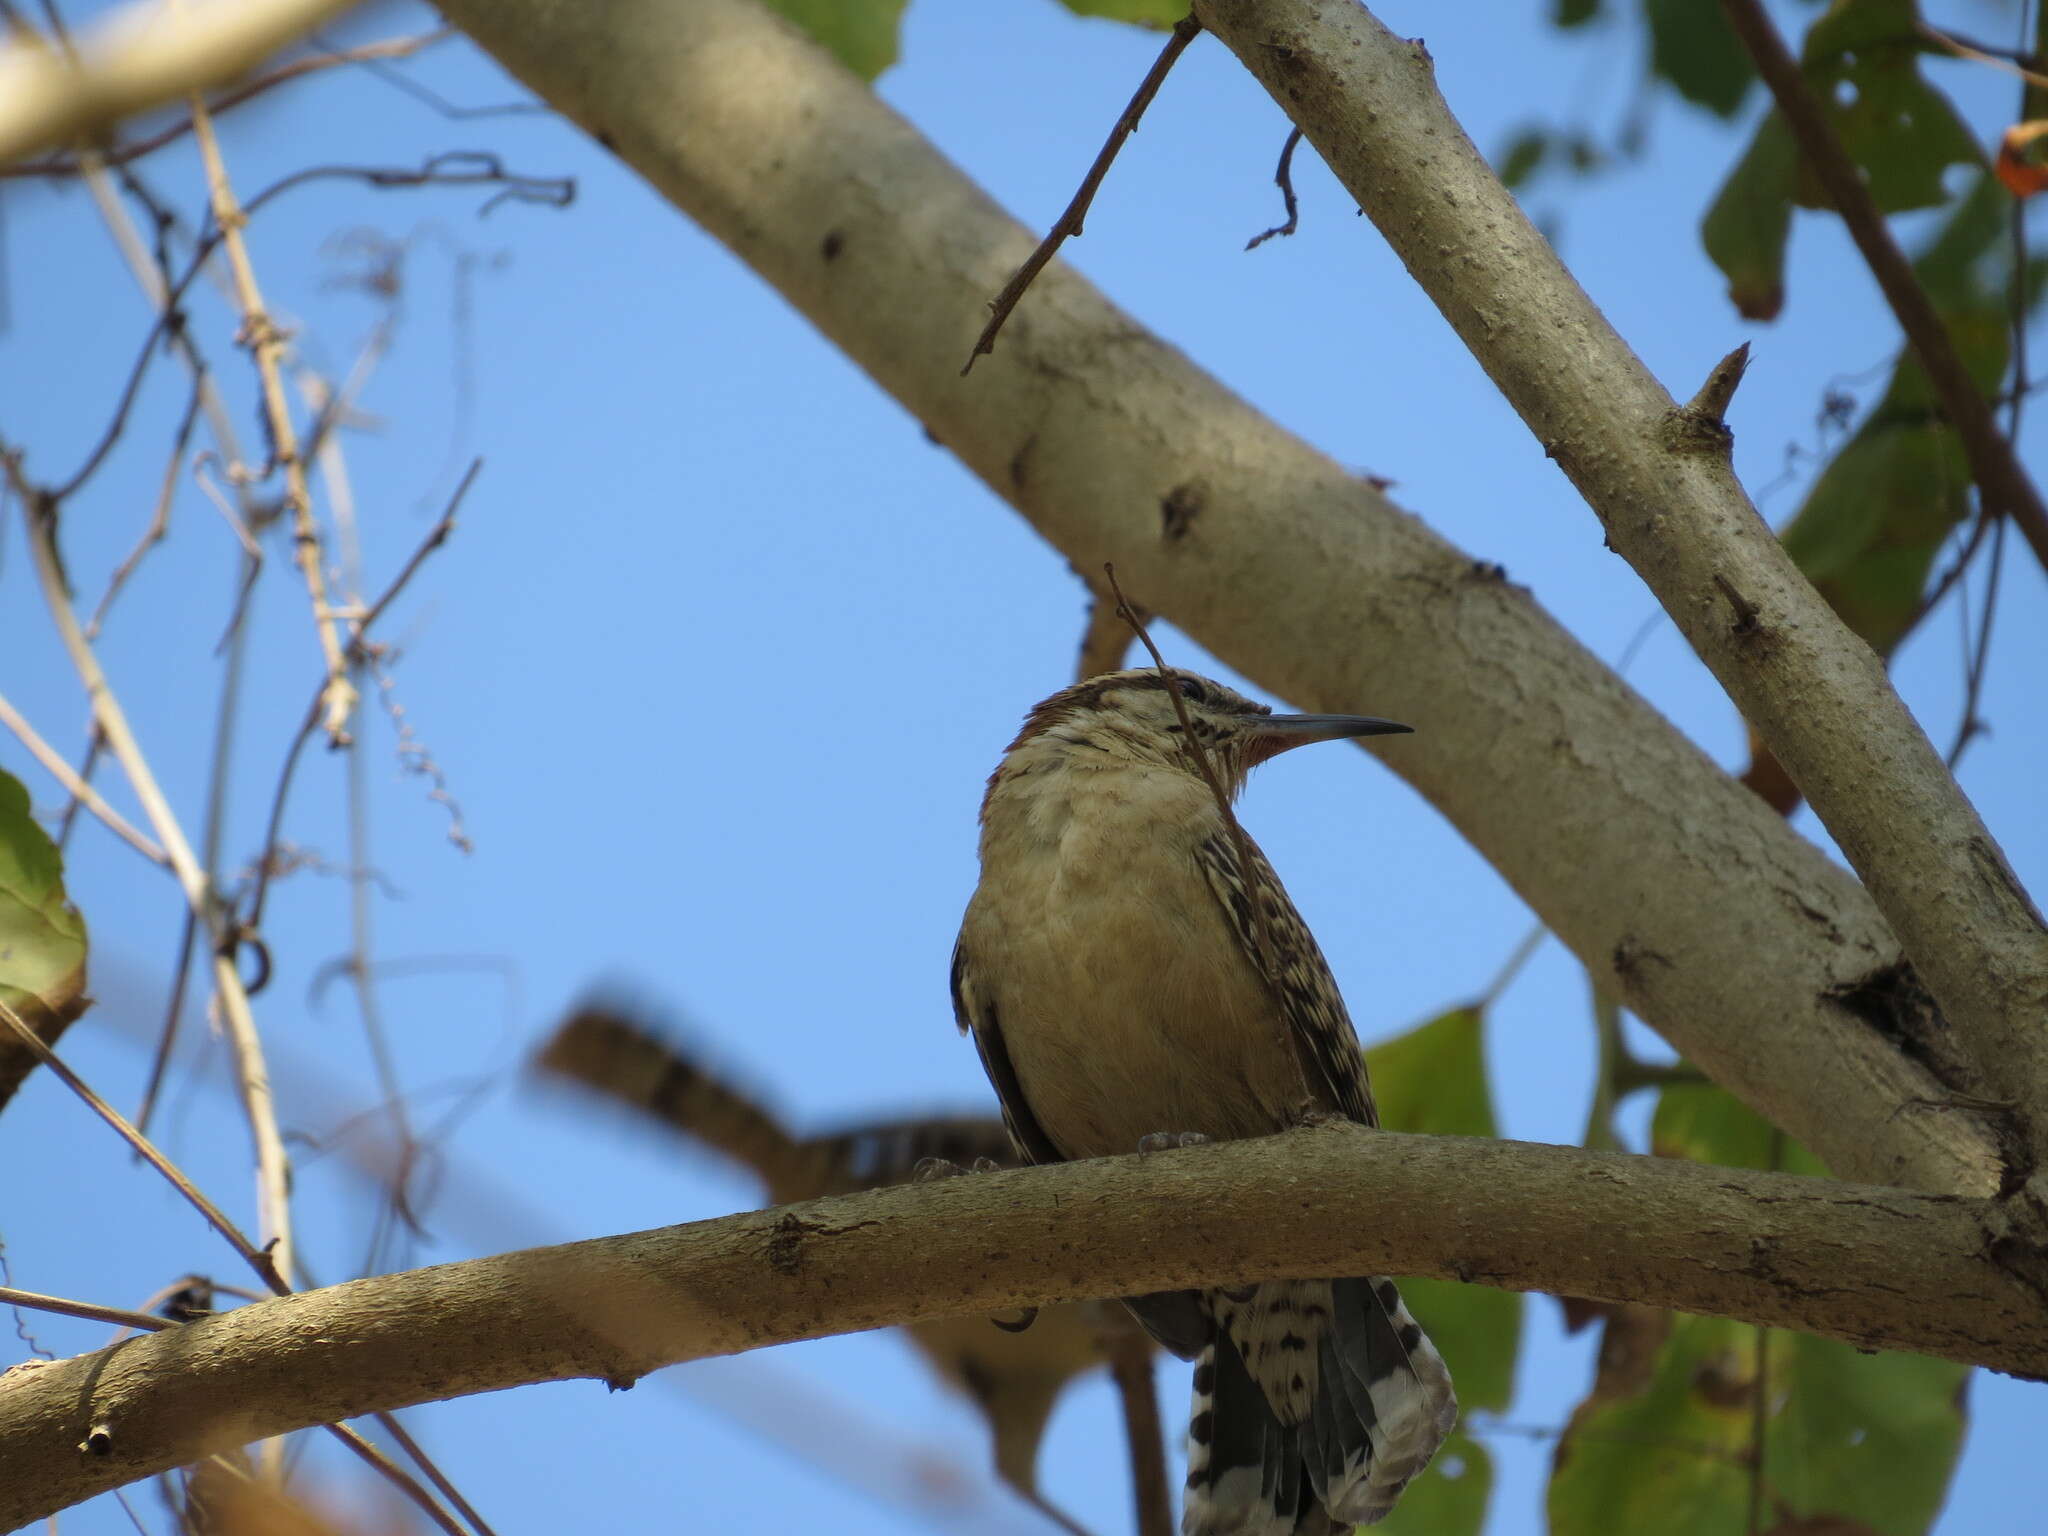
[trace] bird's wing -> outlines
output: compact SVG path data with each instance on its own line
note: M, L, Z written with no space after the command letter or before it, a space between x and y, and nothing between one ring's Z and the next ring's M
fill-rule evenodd
M1234 937L1284 1015L1309 1094L1325 1107L1365 1126L1378 1123L1363 1056L1338 987L1319 948L1263 854L1247 835L1241 842L1250 855L1259 923L1239 865L1238 840L1226 828L1205 839L1196 853L1205 879L1217 898Z
M779 1204L910 1181L920 1160L932 1157L967 1166L984 1157L1004 1164L1017 1161L1003 1124L989 1116L916 1117L860 1122L812 1136L797 1136L763 1103L708 1064L709 1052L676 1026L658 1019L654 1010L620 998L581 1004L554 1034L535 1063L542 1072L574 1082L755 1170Z
M607 999L580 1004L549 1041L535 1064L542 1073L575 1083L747 1166L772 1188L808 1185L809 1177L801 1141L749 1091L734 1084L705 1064L706 1052L690 1045L675 1025L657 1019L653 1010L625 999ZM816 1190L788 1197L807 1198Z
M1004 1040L993 999L976 986L971 958L964 940L956 943L951 966L951 987L956 1023L962 1033L972 1033L982 1065L1001 1105L1004 1121L1020 1155L1033 1165L1065 1161L1038 1121L1026 1099Z
M956 1023L962 1033L972 1033L980 1059L1002 1107L1004 1120L1019 1153L1034 1165L1066 1160L1037 1120L1026 1098L1005 1044L993 999L976 986L971 957L964 940L956 944L951 967L951 986ZM1149 1334L1163 1347L1183 1358L1193 1358L1209 1341L1213 1325L1197 1291L1151 1293L1121 1299Z

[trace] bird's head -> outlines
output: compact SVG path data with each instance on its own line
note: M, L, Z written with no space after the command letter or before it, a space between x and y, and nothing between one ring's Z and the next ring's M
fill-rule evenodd
M1032 771L1064 762L1078 768L1144 767L1169 769L1200 778L1200 771L1188 746L1190 734L1200 746L1227 793L1235 794L1253 767L1290 748L1314 742L1407 732L1412 727L1377 718L1351 715L1279 714L1219 683L1179 669L1170 670L1179 695L1179 710L1160 670L1144 668L1101 675L1063 690L1035 706L1010 747L990 789L1008 773Z

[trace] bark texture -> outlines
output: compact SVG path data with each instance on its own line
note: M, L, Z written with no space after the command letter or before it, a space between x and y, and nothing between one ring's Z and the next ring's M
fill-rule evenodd
M2048 928L1955 779L1891 685L1881 659L1836 616L1756 512L1729 468L1730 437L1716 410L1679 407L1594 306L1466 136L1437 89L1427 48L1395 36L1350 0L1197 0L1196 13L1295 120L1604 525L1610 545L1635 568L1819 815L1891 924L1942 1016L1968 1049L1984 1092L2013 1102L2038 1154L2048 1149Z
M1472 841L1574 952L1677 1048L1848 1177L1976 1194L1997 1189L2003 1170L1996 1120L1950 1099L1955 1082L1934 1023L1892 1006L1880 982L1899 971L1900 946L1862 889L1724 773L1494 568L1452 547L1361 479L1251 409L1055 261L968 379L958 375L993 295L1034 240L853 76L753 0L616 0L442 0L447 16L748 262L1084 571L1113 558L1133 599L1163 613L1246 674L1305 710L1388 714L1418 726L1391 763ZM1505 288L1494 311L1511 323Z
M11 1529L107 1489L263 1437L372 1411L547 1380L592 1376L620 1389L663 1365L796 1339L1091 1296L1330 1274L1414 1274L1667 1307L1802 1329L1862 1346L1906 1348L2034 1376L2048 1375L2048 1312L2042 1290L1991 1259L2004 1209L1994 1202L1515 1142L1404 1136L1336 1124L1255 1141L950 1179L386 1276L271 1300L56 1363L30 1362L0 1376L0 1529Z

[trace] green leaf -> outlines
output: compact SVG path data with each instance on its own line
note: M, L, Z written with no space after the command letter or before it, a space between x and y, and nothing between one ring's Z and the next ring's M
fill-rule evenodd
M1857 163L1880 210L1889 213L1942 204L1948 200L1941 178L1950 164L1983 165L1983 152L1944 94L1930 86L1919 73L1918 16L1914 0L1836 0L1808 33L1801 64L1809 84L1825 103L1846 150ZM1802 176L1799 200L1804 207L1831 207L1817 180Z
M1601 12L1603 0L1553 0L1551 19L1553 25L1560 29L1569 29L1583 25L1595 19Z
M66 899L59 851L31 816L28 792L18 780L0 770L0 1000L47 1043L53 1043L85 1006L86 931L83 921ZM37 1061L7 1027L0 1030L0 1106L4 1104Z
M1756 76L1745 48L1730 28L1719 5L1693 0L1645 0L1645 13L1650 35L1650 72L1672 84L1682 96L1726 119L1737 114Z
M765 0L769 6L786 16L863 79L871 81L897 60L901 16L909 0Z
M0 1000L22 1012L25 1006L61 1012L75 1004L83 990L86 937L84 922L66 900L59 851L31 816L26 788L10 775L0 771Z
M1100 17L1132 23L1154 30L1169 30L1190 12L1190 0L1061 0L1067 9L1079 15Z
M1742 1463L1751 1429L1746 1394L1733 1393L1725 1385L1731 1365L1739 1366L1744 1328L1719 1320L1679 1317L1642 1392L1618 1400L1581 1407L1560 1442L1547 1495L1550 1536L1592 1536L1619 1531L1657 1531L1662 1536L1740 1536L1747 1531L1747 1477Z
M1451 1012L1367 1051L1367 1062L1385 1129L1405 1133L1494 1136L1495 1119L1484 1066L1481 1015L1468 1007ZM1401 1285L1404 1298L1450 1364L1463 1408L1502 1411L1510 1404L1523 1304L1518 1294L1448 1281L1407 1279Z
M1670 1085L1661 1091L1652 1122L1650 1136L1652 1154L1721 1166L1825 1176L1825 1167L1799 1144L1779 1135L1769 1123L1725 1090L1707 1083Z
M1835 0L1805 38L1801 69L1883 213L1940 205L1949 199L1942 183L1949 165L1984 165L1983 153L1947 98L1921 78L1915 34L1918 16L1911 0ZM1784 260L1792 205L1825 209L1832 206L1801 157L1780 114L1774 109L1762 123L1706 215L1701 233L1707 253L1728 279L1731 299L1745 318L1770 320L1782 308Z
M1939 1511L1963 1435L1962 1389L1967 1367L1902 1353L1864 1356L1848 1345L1778 1330L1763 1330L1766 1417L1761 1477L1766 1528L1792 1519L1856 1521L1888 1536L1923 1536ZM1743 1536L1749 1529L1759 1329L1725 1320L1679 1316L1644 1392L1577 1415L1561 1446L1547 1498L1552 1536L1653 1529L1663 1536Z
M1842 618L1881 655L1888 655L1920 616L1920 603L1941 544L1971 509L1969 466L1956 434L1948 426L1915 354L1903 348L1883 397L1814 483L1781 537L1790 555ZM2007 365L2009 322L2003 237L2010 200L1988 173L1964 199L1914 267L1975 381L1987 394L1995 388ZM2029 284L2029 308L2040 287L2036 277Z
M1551 146L1551 138L1547 130L1537 127L1522 130L1512 140L1498 159L1498 177L1507 188L1514 190L1527 181L1542 164Z
M1477 1536L1483 1527L1493 1484L1493 1467L1490 1455L1473 1437L1455 1431L1438 1451L1430 1466L1410 1483L1393 1511L1375 1528L1376 1536Z
M1739 314L1750 320L1773 320L1783 305L1785 257L1798 174L1798 151L1783 117L1775 109L1762 120L1746 152L1727 177L1702 221L1702 241L1707 254L1727 279L1729 296Z
M1565 152L1568 164L1576 174L1587 175L1604 168L1608 159L1607 152L1589 135L1583 132L1577 132L1568 137L1565 144Z
M1965 1367L1906 1354L1863 1354L1849 1345L1724 1320L1676 1315L1651 1367L1626 1378L1615 1372L1575 1414L1560 1448L1548 1498L1552 1536L1653 1528L1666 1536L1744 1536L1757 1475L1767 1529L1803 1520L1814 1528L1861 1525L1887 1536L1923 1536L1939 1509L1962 1442ZM1707 1084L1664 1089L1652 1125L1653 1151L1720 1165L1821 1173L1818 1161L1724 1091ZM1761 1473L1752 1470L1759 1397L1764 1407Z

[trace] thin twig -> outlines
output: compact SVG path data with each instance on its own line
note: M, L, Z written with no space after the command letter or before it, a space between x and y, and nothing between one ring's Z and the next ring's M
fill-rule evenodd
M118 168L124 185L154 212L158 234L154 261L113 188L104 165L91 154L82 156L87 189L156 317L141 354L146 359L161 336L183 357L201 400L218 457L229 465L242 458L235 426L179 307L185 291L197 277L214 246L201 238L184 273L173 279L164 235L170 224L169 214L132 168ZM228 642L216 720L203 841L203 870L210 890L217 871L225 825L235 720L238 716L246 650L239 628ZM204 916L211 943L218 944L213 913L188 904L174 980L150 1081L137 1119L146 1124L174 1045L185 999L193 944ZM240 532L257 511L246 483L234 485L243 516L226 515L230 525ZM261 570L260 549L248 558L240 585L239 612ZM229 965L227 982L245 1014L247 991ZM95 751L106 739L96 724L93 737Z
M217 457L210 451L197 456L192 467L193 480L215 507L241 546L245 557L237 593L228 622L215 646L215 655L221 654L239 641L256 580L260 577L263 565L263 550L249 526L207 472ZM247 501L245 484L230 473L230 479Z
M1806 77L1759 0L1722 0L1723 10L1769 88L1801 148L1876 279L1962 443L1981 496L2018 523L2041 564L2048 568L2048 507L1993 418L1991 407L1973 380L1939 314L1894 239L1863 176L1841 142Z
M254 885L244 918L244 926L252 931L261 932L268 890L273 875L286 801L301 753L319 723L321 691L316 689L312 703L293 737L274 789L262 852L258 858Z
M168 254L159 247L161 262L153 262L98 157L85 155L85 184L109 231L156 316L138 356L137 369L145 365L160 339L167 339L184 358L200 395L217 451L227 462L237 462L240 455L233 423L195 341L184 323L180 306L186 290L197 277L212 247L202 241L186 270L174 280L169 273ZM141 196L141 181L129 171L122 171L127 184Z
M1968 657L1963 708L1956 736L1945 759L1946 765L1953 773L1970 743L1987 728L1978 711L1989 658L1989 643L1996 614L2006 520L1999 519L1992 531L1986 588L1974 646L1965 645Z
M283 331L267 312L242 231L246 216L236 200L204 100L196 91L192 98L193 129L207 170L213 214L228 256L241 315L241 340L251 351L257 367L274 456L284 475L286 509L292 521L294 549L307 589L327 673L323 701L325 727L331 746L345 747L356 695L346 667L340 623L331 613L321 558L321 544L281 368L286 345Z
M338 1438L359 1458L407 1494L447 1536L467 1536L461 1525L408 1473L360 1433L343 1424L328 1424L321 1426ZM433 1465L415 1445L415 1453L424 1468ZM476 1528L484 1536L492 1536L490 1527L477 1520ZM432 1474L437 1483L446 1484L445 1476L435 1467ZM389 1415L379 1414L381 1423Z
M2032 55L2016 51L1998 49L1972 41L1959 34L1934 27L1922 21L1913 29L1922 41L1955 58L1989 65L2009 72L2027 84L2048 91L2048 77L2032 67L2040 62Z
M406 1429L394 1412L380 1411L372 1416L421 1470L440 1493L481 1536L496 1536L493 1528L465 1498Z
M427 800L442 806L449 817L445 835L461 852L471 853L474 845L465 827L462 810L449 788L447 776L411 724L406 709L398 699L395 681L388 667L398 654L386 647L367 647L367 670L376 683L379 701L397 734L396 753L401 771L428 780Z
M203 378L194 380L186 408L174 433L171 451L167 457L151 522L134 547L116 569L84 632L89 640L97 639L110 607L145 556L166 537L179 468L194 431L203 400Z
M481 218L507 199L563 209L572 205L578 188L574 177L535 176L508 170L499 156L484 151L446 151L429 157L418 170L358 165L328 165L309 167L282 177L246 202L242 214L250 218L270 201L291 190L322 180L353 180L378 189L442 186L494 185L502 188L478 210Z
M1961 551L1918 603L1908 625L1908 632L1917 627L1940 603L1968 569L1979 547L1996 519L1988 504L1981 505Z
M1188 753L1209 790L1230 835L1238 863L1249 919L1248 938L1255 970L1265 979L1275 974L1277 955L1269 942L1268 918L1249 839L1236 817L1227 792L1188 716L1176 673L1168 668L1145 626L1122 593L1113 564L1105 562L1103 569L1119 612L1134 631L1154 663L1175 712ZM1304 1103L1311 1101L1306 1072L1287 1022L1276 1013L1279 1023L1279 1037L1287 1058L1294 1060L1301 1075Z
M269 1252L252 1243L238 1227L171 1161L61 1060L8 1004L0 1000L0 1023L11 1029L36 1057L132 1146L147 1161L188 1201L278 1295L291 1291Z
M409 583L427 557L442 546L455 527L457 513L485 462L478 457L473 459L439 520L416 548L404 566L383 592L367 609L357 625L355 640L359 645L364 635Z
M131 1328L157 1331L177 1325L153 1314L41 1294L8 1286L0 1286L0 1303Z
M1172 1507L1167 1478L1162 1426L1153 1371L1153 1352L1149 1341L1129 1320L1119 1317L1107 1323L1103 1344L1122 1406L1132 1478L1137 1536L1172 1536Z
M4 1000L0 1000L0 1024L19 1037L44 1065L116 1131L175 1188L234 1249L275 1294L286 1295L292 1291L269 1249L258 1249L194 1183L52 1051ZM461 1528L411 1476L346 1425L331 1424L323 1426L408 1494L449 1536L465 1536ZM98 1308L91 1316L125 1326L162 1330L174 1324L152 1315ZM446 1481L437 1469L430 1474L438 1482ZM413 1447L415 1453L426 1466L424 1453ZM490 1529L478 1522L479 1532Z
M127 376L119 401L102 434L76 471L58 487L61 501L95 472L122 434L159 341L167 337L183 351L206 398L205 406L222 459L232 465L240 460L216 393L183 323L182 298L226 238L217 226L203 230L186 265L174 280L152 266L140 240L111 191L98 156L81 156L82 174L117 242L158 313ZM439 186L496 185L503 189L479 210L485 214L506 198L564 208L574 202L574 178L530 176L508 170L496 155L473 151L451 151L430 157L417 169L337 165L305 168L273 183L241 206L239 228L269 202L289 191L321 180L350 179L381 189Z
M302 750L319 722L322 690L318 689L289 747L274 790L261 853L257 862L255 884L246 909L245 928L256 933L261 930L269 885L274 874L286 802ZM442 515L396 577L358 620L350 644L352 660L371 661L367 632L410 581L428 555L441 546L453 529L456 515L484 462L481 458L473 460Z
M167 866L168 861L162 848L113 809L46 741L4 695L0 695L0 724L6 725L37 760L66 791L117 835L154 863Z
M364 60L361 65L364 71L425 105L443 117L452 120L466 120L514 116L536 116L553 115L554 108L541 101L512 102L469 107L457 105L422 83L380 61Z
M2008 216L2012 250L2007 273L2008 327L2013 370L2005 432L2007 442L2019 442L2028 387L2027 279L2030 268L2024 202L2014 198ZM2003 557L2004 523L2002 519L1993 534L1981 624L1972 653L1966 636L1967 669L1964 706L1955 741L1946 759L1952 773L1971 742L1987 728L1978 711L1989 658L1989 642L1996 612ZM2048 78L2019 69L2025 83L2020 93L2019 114L2025 118L2034 88L2048 90ZM2028 6L2022 5L2019 23L2024 44L2029 23ZM1984 520L1981 515L1971 549L1982 534Z
M1276 236L1291 237L1298 229L1298 200L1292 181L1292 158L1304 135L1301 127L1295 126L1290 131L1280 156L1274 179L1282 195L1286 218L1282 224L1269 228L1251 239L1244 249L1248 252Z
M89 784L104 748L104 739L95 725L90 731L86 750L76 774L82 782ZM54 840L60 852L65 852L78 812L84 802L74 794L67 800Z
M1539 921L1525 934L1473 1006L1476 1010L1483 1011L1493 1006L1505 992L1540 946L1549 931L1547 926Z
M1089 608L1078 653L1078 662L1075 680L1079 682L1121 669L1125 664L1131 639L1130 630L1116 602L1093 583L1087 583ZM1150 619L1148 611L1137 609L1140 619Z
M57 1356L41 1342L30 1329L28 1321L17 1304L12 1310L16 1336L28 1349L33 1357L46 1361L54 1362ZM4 1242L0 1242L0 1283L11 1287L13 1278L11 1269L6 1256Z
M24 500L29 542L40 585L63 644L86 689L94 716L144 809L195 914L211 936L216 993L233 1050L256 1151L265 1243L283 1276L292 1274L288 1165L279 1133L259 1036L235 960L236 948L222 931L214 893L143 754L89 642L84 637L63 584L55 543L55 510L45 494L21 482L17 457L0 453L0 462Z
M1070 203L1033 252L989 305L991 314L960 373L965 377L979 356L991 353L997 335L1028 288L1066 239L1083 234L1083 222L1100 185L1125 140L1134 130L1178 57L1201 30L1201 23L1191 14L1175 24L1170 37L1114 127Z
M394 1212L413 1233L422 1230L409 1194L421 1151L411 1124L376 989L372 965L373 923L367 758L359 735L346 764L346 806L349 846L350 945L346 965L355 986L359 1015L397 1148L395 1162L362 1269L369 1274L385 1267L380 1261L381 1247L388 1230L386 1215ZM363 564L353 496L340 443L333 435L317 436L320 445L311 451L321 471L342 558L342 577L353 605L363 605ZM348 385L336 392L317 374L301 378L301 390L322 420L338 420L345 410ZM452 525L452 512L437 525L393 587L403 583L430 549L438 546ZM364 650L359 625L349 647L351 677L360 694ZM382 348L374 341L365 358ZM364 624L377 615L364 611Z

